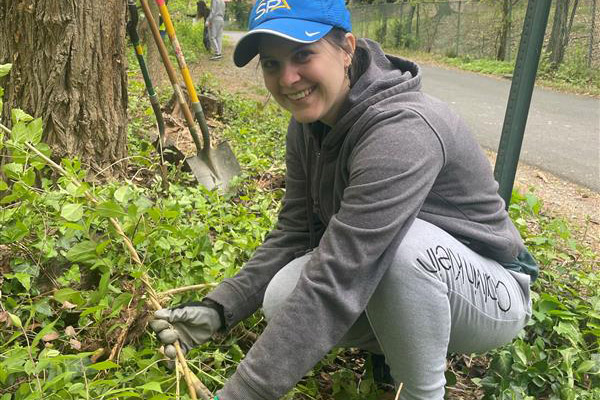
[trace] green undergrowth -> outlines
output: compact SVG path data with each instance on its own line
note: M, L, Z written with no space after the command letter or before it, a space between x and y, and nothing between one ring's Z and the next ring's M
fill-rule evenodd
M473 378L472 382L481 388L489 399L600 399L600 307L598 255L578 242L568 221L545 214L541 200L535 196L535 190L523 194L514 192L510 212L511 217L524 239L527 246L541 265L540 277L532 287L533 313L532 318L525 330L511 344L489 353L489 368L482 377Z
M274 223L283 193L285 131L289 115L278 108L233 96L223 96L225 112L214 134L229 141L244 170L228 195L198 187L193 177L170 165L167 176L168 190L157 172L159 159L147 139L153 126L152 114L143 99L143 85L132 80L130 98L129 150L132 157L128 176L106 182L91 181L77 159L60 160L67 177L53 172L43 159L27 148L27 142L48 156L51 151L41 141L41 122L14 108L11 134L1 134L0 149L12 157L2 168L0 191L0 400L43 399L175 399L176 375L162 361L157 340L145 328L150 312L141 278L146 273L157 292L188 285L207 284L205 289L177 294L169 300L171 304L199 298L214 284L235 273L258 246ZM479 358L486 368L478 372L462 364L454 364L448 376L450 384L455 377L491 399L598 399L600 301L597 291L599 280L593 263L598 256L578 245L567 222L547 216L534 192L515 194L510 213L533 253L543 265L541 276L534 286L534 314L528 328L511 344ZM287 398L373 400L380 398L382 391L375 386L370 360L360 351L334 350L315 368ZM222 386L265 326L259 312L226 335L189 353L190 367L212 391ZM133 243L144 265L134 264L109 218L116 220ZM127 340L117 357L109 358L124 327L128 327ZM91 193L98 201L90 202L85 193ZM84 182L79 188L71 178Z

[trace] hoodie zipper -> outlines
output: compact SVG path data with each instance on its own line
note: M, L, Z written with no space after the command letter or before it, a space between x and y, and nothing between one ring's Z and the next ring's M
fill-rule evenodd
M321 176L322 171L321 170L322 166L321 165L321 152L319 148L316 152L316 173L312 180L316 182L316 190L314 195L313 204L313 212L317 215L323 220L321 213L319 199L320 201L320 186L319 184Z
M314 195L313 206L313 211L320 219L325 224L325 219L322 212L320 202L320 192L321 188L320 184L323 166L322 155L322 143L324 139L325 133L325 129L324 127L319 139L316 144L316 174L312 179L316 184L316 190Z

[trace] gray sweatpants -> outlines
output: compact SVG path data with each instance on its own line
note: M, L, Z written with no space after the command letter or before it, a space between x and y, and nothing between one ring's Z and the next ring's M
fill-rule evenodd
M216 18L212 20L209 29L210 43L215 55L222 55L222 41L224 25L224 20L221 18Z
M446 357L448 353L473 353L487 351L511 341L525 325L531 316L531 303L529 293L529 275L508 271L495 261L478 255L443 230L427 222L417 219L398 248L395 258L370 300L365 311L343 338L340 347L356 347L385 355L392 376L397 384L404 383L400 399L442 400L444 396ZM307 254L292 261L274 276L266 290L263 307L267 322L294 289L304 266L311 256Z

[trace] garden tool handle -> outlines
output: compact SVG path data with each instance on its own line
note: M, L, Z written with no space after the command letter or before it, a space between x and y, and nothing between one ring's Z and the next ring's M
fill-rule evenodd
M137 28L139 17L137 8L135 0L128 0L129 17L129 21L127 23L127 31L133 44L138 45L140 40L137 32Z
M210 134L203 110L196 92L189 69L187 66L183 53L175 32L174 26L171 19L170 14L166 5L165 0L155 0L166 28L166 30L174 50L180 69L183 78L190 98L196 119L200 126L203 137L203 151L207 151L210 147Z
M141 0L142 7L148 21L154 40L156 43L164 65L176 95L179 104L184 114L185 119L197 149L198 155L202 150L202 146L199 139L193 117L185 100L182 95L178 80L168 54L166 47L163 42L157 25L152 15L152 13L146 0Z
M157 95L155 91L147 68L143 56L143 50L140 44L140 40L137 29L139 18L138 12L135 0L128 0L129 15L130 17L127 26L127 31L130 37L133 46L135 50L137 59L143 76L146 88L154 113L156 117L159 131L160 140L164 140L165 127L161 109Z

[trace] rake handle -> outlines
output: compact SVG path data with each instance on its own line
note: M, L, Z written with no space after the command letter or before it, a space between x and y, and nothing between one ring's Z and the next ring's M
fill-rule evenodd
M184 57L182 49L176 35L170 14L166 5L165 0L155 0L165 25L166 30L175 53L182 76L189 94L196 119L200 126L203 137L203 148L206 149L210 148L210 134L206 119L192 80L190 72Z
M181 91L178 80L168 54L166 47L163 42L157 25L148 4L147 0L140 0L141 2L143 11L147 19L155 42L157 46L164 65L177 98L178 103L183 111L185 119L197 149L197 153L200 154L203 148L198 136L194 119Z

